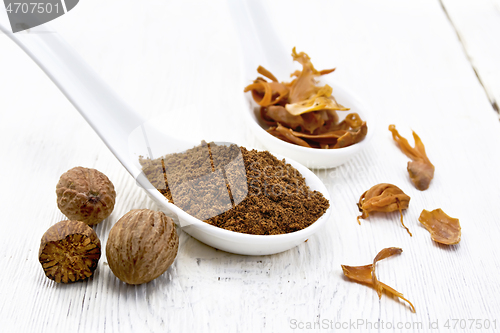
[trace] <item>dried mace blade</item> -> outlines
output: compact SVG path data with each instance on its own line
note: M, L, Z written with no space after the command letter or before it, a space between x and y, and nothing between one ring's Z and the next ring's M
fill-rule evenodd
M430 212L424 209L420 215L419 220L431 234L431 238L436 242L443 244L448 245L458 244L461 239L461 229L460 224L458 219L449 216L441 209L436 209Z
M382 183L372 187L367 191L362 194L357 205L362 215L358 216L357 219L358 223L361 224L359 220L361 218L366 219L371 212L387 212L400 211L400 218L402 226L406 229L411 237L412 235L408 228L404 225L403 220L402 210L408 208L409 206L410 197L403 192L400 188L394 185L386 183Z
M83 280L91 276L97 267L101 254L101 244L94 230L83 222L71 220L58 222L47 230L41 239L41 243L39 251L39 260L47 277L59 283L68 283Z
M434 172L435 168L426 155L425 148L419 136L413 131L413 135L415 143L415 148L411 147L407 140L399 134L394 125L390 125L389 129L392 133L393 138L397 143L402 152L413 160L409 162L407 168L411 180L417 189L422 190L426 190L434 176Z
M387 285L379 281L376 276L375 271L376 263L381 260L389 257L393 255L403 253L401 248L392 247L390 248L385 248L378 253L372 264L361 266L353 266L341 265L344 275L350 279L373 287L377 292L380 299L383 291L385 291L389 294L400 298L408 303L411 307L411 311L415 313L415 308L409 300L403 297L403 294L399 292Z

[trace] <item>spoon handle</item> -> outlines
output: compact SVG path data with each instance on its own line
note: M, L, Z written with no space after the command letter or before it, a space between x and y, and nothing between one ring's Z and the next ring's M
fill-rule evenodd
M244 59L245 80L253 80L257 75L256 69L260 65L264 66L277 77L288 77L291 66L286 64L290 58L291 48L287 51L283 46L279 37L276 33L271 21L261 0L228 0L228 4L235 28L237 32L241 45L242 55Z
M23 32L12 33L5 11L0 4L0 30L10 38L28 54L50 78L86 120L125 167L131 172L136 169L129 160L128 138L130 133L144 122L141 116L126 104L67 43L52 29L45 24Z

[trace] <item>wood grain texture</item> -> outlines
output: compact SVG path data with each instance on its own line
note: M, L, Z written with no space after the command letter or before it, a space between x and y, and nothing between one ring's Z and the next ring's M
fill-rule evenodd
M103 253L94 277L82 283L61 286L46 278L36 256L42 234L52 225L64 218L56 206L55 186L61 174L75 166L93 167L106 174L115 185L117 195L114 213L95 228L104 248L111 226L130 209L156 207L77 112L39 68L7 38L0 34L0 134L1 170L0 253L0 318L5 332L276 332L315 331L295 328L304 324L344 325L344 331L369 331L377 323L412 325L407 331L425 331L437 320L442 331L447 319L488 319L500 327L500 286L496 280L500 272L498 240L500 236L498 224L500 192L500 123L439 0L405 2L393 0L369 1L364 0L303 2L279 0L265 5L285 46L308 52L317 68L338 67L331 76L357 93L378 114L370 129L376 132L368 149L343 166L333 169L314 170L330 191L334 211L325 229L294 249L277 255L256 257L233 255L208 247L179 230L180 242L178 257L167 272L149 284L130 287L113 276ZM146 117L164 116L166 132L196 140L216 140L221 138L248 146L258 146L239 115L240 98L239 46L225 1L144 2L87 0L51 24L118 93ZM399 224L399 213L375 214L358 224L356 203L363 192L381 181L395 184L412 198L403 218L413 237ZM426 146L428 156L436 168L435 178L426 192L420 192L411 185L406 170L407 159L396 146L387 127L394 123L402 135L411 138L411 128L417 132ZM383 247L400 246L404 253L377 263L377 278L404 294L417 307L414 315L405 303L384 295L380 301L374 290L344 279L340 265L368 265ZM460 219L463 239L458 246L449 247L437 245L417 220L422 210L441 208L449 215ZM496 62L484 62L486 70L496 70ZM462 31L474 29L466 24Z
M442 0L443 7L452 23L468 57L495 110L499 113L500 93L500 65L498 60L500 57L500 0L490 0L470 1L462 0L456 1Z

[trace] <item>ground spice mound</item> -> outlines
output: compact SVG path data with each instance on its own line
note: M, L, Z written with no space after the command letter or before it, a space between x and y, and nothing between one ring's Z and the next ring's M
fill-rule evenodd
M190 214L203 220L207 223L228 230L243 233L261 235L273 235L289 233L303 229L315 222L329 208L329 203L320 192L310 190L301 174L294 168L283 160L278 159L266 151L261 152L234 145L226 146L202 142L202 144L183 153L172 154L155 160L140 158L144 173L153 186L159 190L166 198Z

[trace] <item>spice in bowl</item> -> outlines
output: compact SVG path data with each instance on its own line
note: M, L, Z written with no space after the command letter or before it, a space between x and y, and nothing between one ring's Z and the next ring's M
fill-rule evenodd
M260 119L269 126L267 132L284 141L304 147L326 149L336 149L353 145L361 141L366 137L368 129L366 124L357 113L349 113L341 122L337 111L346 111L350 109L338 103L332 93L332 88L327 84L320 86L316 80L320 76L332 73L336 69L328 69L319 71L315 69L308 55L303 52L297 53L295 47L292 51L293 60L299 62L302 66L302 71L298 70L290 75L295 78L290 82L279 82L275 76L268 70L260 65L256 71L264 77L258 76L243 92L251 92L254 100L260 107Z
M198 218L211 225L228 230L242 233L260 235L276 235L294 232L308 227L321 217L329 207L329 202L320 192L311 190L307 185L304 178L295 168L266 151L248 150L244 147L233 145L228 146L202 142L200 146L195 147L182 153L168 155L159 159L140 158L144 173L153 186L159 190L167 199L191 215ZM183 196L179 194L196 192L196 194ZM226 186L215 186L218 182Z

